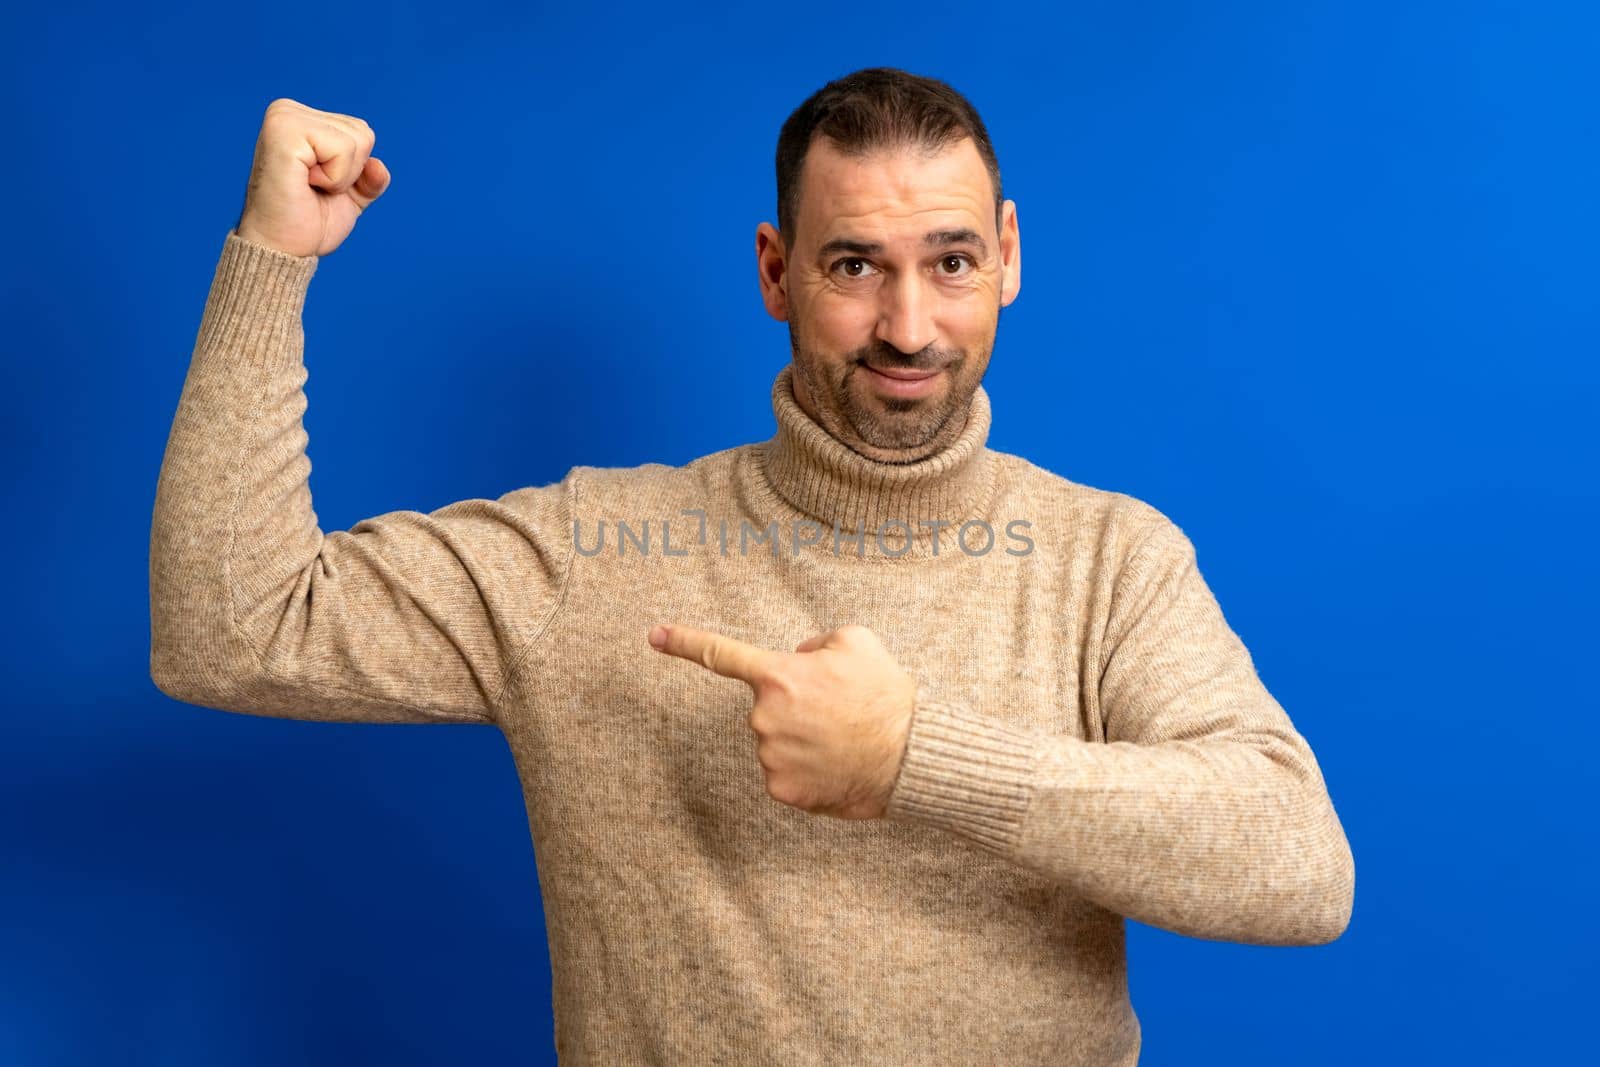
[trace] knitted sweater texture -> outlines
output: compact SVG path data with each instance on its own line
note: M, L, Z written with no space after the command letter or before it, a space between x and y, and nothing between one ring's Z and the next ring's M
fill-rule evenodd
M398 509L331 533L319 529L309 488L302 306L316 265L227 233L159 473L150 547L152 678L174 699L237 713L331 722L493 724L506 737L522 784L550 945L555 1047L563 1064L1039 1064L1120 1067L1137 1064L1142 1033L1127 988L1123 917L1193 937L1265 945L1322 945L1346 929L1354 901L1354 859L1312 750L1267 688L1201 575L1190 538L1159 510L1127 495L1085 486L988 446L990 396L978 389L962 437L929 459L900 466L867 460L833 438L795 403L787 365L772 385L775 436L674 466L573 467L561 481L422 512ZM886 818L846 821L790 808L768 795L749 725L750 687L649 648L650 624L681 621L780 651L845 622L870 626L917 683L917 704Z

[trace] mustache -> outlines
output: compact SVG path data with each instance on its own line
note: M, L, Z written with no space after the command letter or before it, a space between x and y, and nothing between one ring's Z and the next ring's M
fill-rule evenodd
M872 346L858 351L855 356L855 361L876 368L910 371L935 371L953 366L963 358L959 352L953 353L935 349L926 349L912 356L908 356L896 349L886 346Z

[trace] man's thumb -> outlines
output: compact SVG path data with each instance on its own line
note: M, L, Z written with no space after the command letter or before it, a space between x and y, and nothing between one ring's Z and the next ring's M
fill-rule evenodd
M391 176L386 166L376 157L368 157L361 174L349 191L360 207L365 208L378 198L387 188L391 180Z
M811 652L821 647L825 640L831 635L832 631L826 631L808 638L795 647L795 652L800 653Z

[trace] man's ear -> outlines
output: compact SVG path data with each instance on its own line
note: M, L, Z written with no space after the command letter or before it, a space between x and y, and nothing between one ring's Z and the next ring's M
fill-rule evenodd
M787 288L787 254L782 236L770 223L763 222L758 225L756 235L756 248L758 268L758 276L763 302L769 314L778 321L787 321L790 312Z
M1021 258L1020 237L1015 200L1005 200L1003 206L1000 239L1002 269L1001 305L1006 306L1015 300L1020 291L1021 277Z

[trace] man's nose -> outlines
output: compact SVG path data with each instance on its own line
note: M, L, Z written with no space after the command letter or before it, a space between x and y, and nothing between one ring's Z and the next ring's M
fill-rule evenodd
M896 284L881 288L882 300L876 337L903 353L918 353L933 343L938 336L932 317L933 299L923 291L923 281L919 276L911 275L900 278Z

